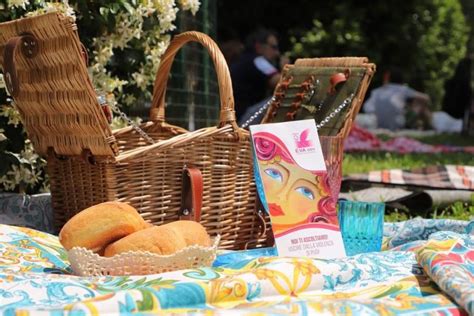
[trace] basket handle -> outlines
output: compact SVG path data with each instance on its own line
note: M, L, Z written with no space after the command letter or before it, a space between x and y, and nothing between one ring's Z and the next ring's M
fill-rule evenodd
M219 124L219 128L229 123L234 127L237 128L234 104L233 92L229 69L222 53L215 42L207 35L199 32L191 31L180 34L174 37L161 59L160 65L156 77L154 85L153 98L150 113L150 120L156 122L165 122L165 96L167 84L172 63L179 49L185 44L189 42L198 42L206 48L214 64L217 75L221 105Z
M200 170L196 168L192 168L185 166L183 170L182 176L181 205L179 213L179 220L193 220L200 223L203 194L203 179L202 174Z

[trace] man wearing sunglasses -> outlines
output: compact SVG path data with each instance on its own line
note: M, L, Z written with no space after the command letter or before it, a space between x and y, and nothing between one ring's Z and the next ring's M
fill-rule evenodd
M280 54L276 32L264 29L260 29L248 36L244 53L241 56L235 63L230 66L230 70L232 79L236 113L238 121L242 118L247 110L254 105L260 102L271 95L280 77L280 72L278 68L278 63L280 59Z

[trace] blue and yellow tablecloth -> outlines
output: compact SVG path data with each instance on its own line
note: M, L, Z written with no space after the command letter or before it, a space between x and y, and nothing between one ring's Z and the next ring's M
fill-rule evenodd
M0 312L7 315L70 314L75 315L96 314L163 313L219 315L265 314L276 315L286 314L297 315L325 314L382 315L427 313L445 315L474 314L474 248L473 223L448 220L425 220L417 219L401 223L385 225L385 251L332 260L297 258L265 257L233 263L224 267L178 271L158 275L117 277L76 277L71 274L66 254L55 236L30 229L0 224Z

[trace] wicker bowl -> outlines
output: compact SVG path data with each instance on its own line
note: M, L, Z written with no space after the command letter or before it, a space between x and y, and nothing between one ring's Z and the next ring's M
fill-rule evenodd
M148 252L135 252L131 251L110 257L102 257L88 249L80 247L75 247L68 251L68 257L73 271L76 275L83 276L125 275L141 275L156 274L184 269L188 269L211 266L215 259L220 239L218 235L214 240L212 247L194 246L189 246L171 255L159 255Z

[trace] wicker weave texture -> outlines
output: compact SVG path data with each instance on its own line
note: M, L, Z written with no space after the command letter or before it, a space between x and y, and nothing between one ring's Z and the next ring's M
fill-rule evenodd
M203 175L204 189L201 222L212 236L221 234L221 249L241 249L249 246L264 245L267 236L262 235L262 230L268 222L268 217L263 220L256 214L256 192L253 174L253 164L248 132L243 131L243 138L238 142L232 126L226 125L221 128L209 128L184 134L147 146L124 152L114 160L97 161L93 164L77 157L63 159L51 157L48 161L48 170L50 174L56 225L59 229L72 215L91 205L110 200L118 200L130 203L139 210L144 219L151 223L158 225L179 219L179 210L181 205L182 173L184 165L198 168Z
M332 57L328 58L313 58L297 59L294 65L289 65L285 66L281 79L275 91L277 96L280 89L283 91L281 100L272 104L268 109L263 120L264 123L274 122L289 119L284 115L290 108L299 108L302 100L295 102L294 98L300 91L303 82L311 77L322 81L324 87L319 89L321 91L326 91L327 79L333 74L337 72L347 72L351 74L348 80L357 85L354 90L355 94L350 103L345 109L340 112L327 124L318 131L319 135L333 136L339 135L345 138L349 133L356 116L360 110L368 87L375 71L375 64L369 63L367 57ZM292 119L302 119L315 118L317 121L317 115L312 115L306 118L300 108ZM328 115L334 108L324 110ZM343 101L335 95L336 100ZM335 107L340 103L332 104Z
M98 103L93 87L89 78L75 26L70 19L56 13L51 13L45 15L2 23L0 27L0 62L4 64L4 51L8 41L27 33L32 34L37 40L39 54L33 58L28 58L18 49L13 57L19 82L21 82L19 94L15 98L15 103L21 115L22 121L37 152L44 156L51 147L57 154L66 155L80 155L84 149L90 150L94 155L109 156L114 155L114 140L106 119Z
M123 180L117 182L117 196L122 200L134 192L136 196L133 201L134 205L138 206L144 218L151 222L159 224L178 219L177 212L180 206L181 177L183 165L191 166L200 170L203 176L204 187L201 223L211 235L220 234L222 238L221 243L222 248L242 249L249 240L255 240L259 235L261 224L256 216L256 193L253 175L251 150L248 134L240 141L236 141L232 128L228 125L219 129L211 128L181 135L155 145L153 149L143 148L120 157L117 166L116 175Z
M343 124L341 129L338 135L344 136L344 138L348 136L353 123L357 114L359 113L369 85L374 74L376 68L375 64L369 62L368 57L334 57L330 58L299 59L295 61L295 66L318 67L341 67L349 69L353 67L362 67L366 69L366 75L361 80L359 88L356 95L352 101L346 114L342 120Z
M27 32L34 34L40 46L39 54L32 58L26 58L18 51L14 57L21 90L14 100L22 115L22 119L36 149L43 155L47 157L56 227L61 228L64 223L76 213L92 205L106 201L117 200L127 202L134 206L147 221L157 225L179 219L181 205L182 173L185 166L200 169L204 182L201 222L212 236L221 235L220 247L226 249L241 249L248 246L262 246L267 240L265 232L269 233L268 218L256 214L256 191L253 175L253 164L249 133L236 125L232 89L228 67L222 54L215 43L206 35L195 32L187 32L175 37L164 54L157 76L150 116L152 120L141 125L142 129L156 141L151 145L130 127L111 132L88 76L76 30L72 21L55 13L0 24L0 49L4 49L9 39ZM206 48L214 62L219 83L221 102L221 112L219 125L191 132L165 123L164 101L167 79L175 54L184 45L191 41L198 42Z

